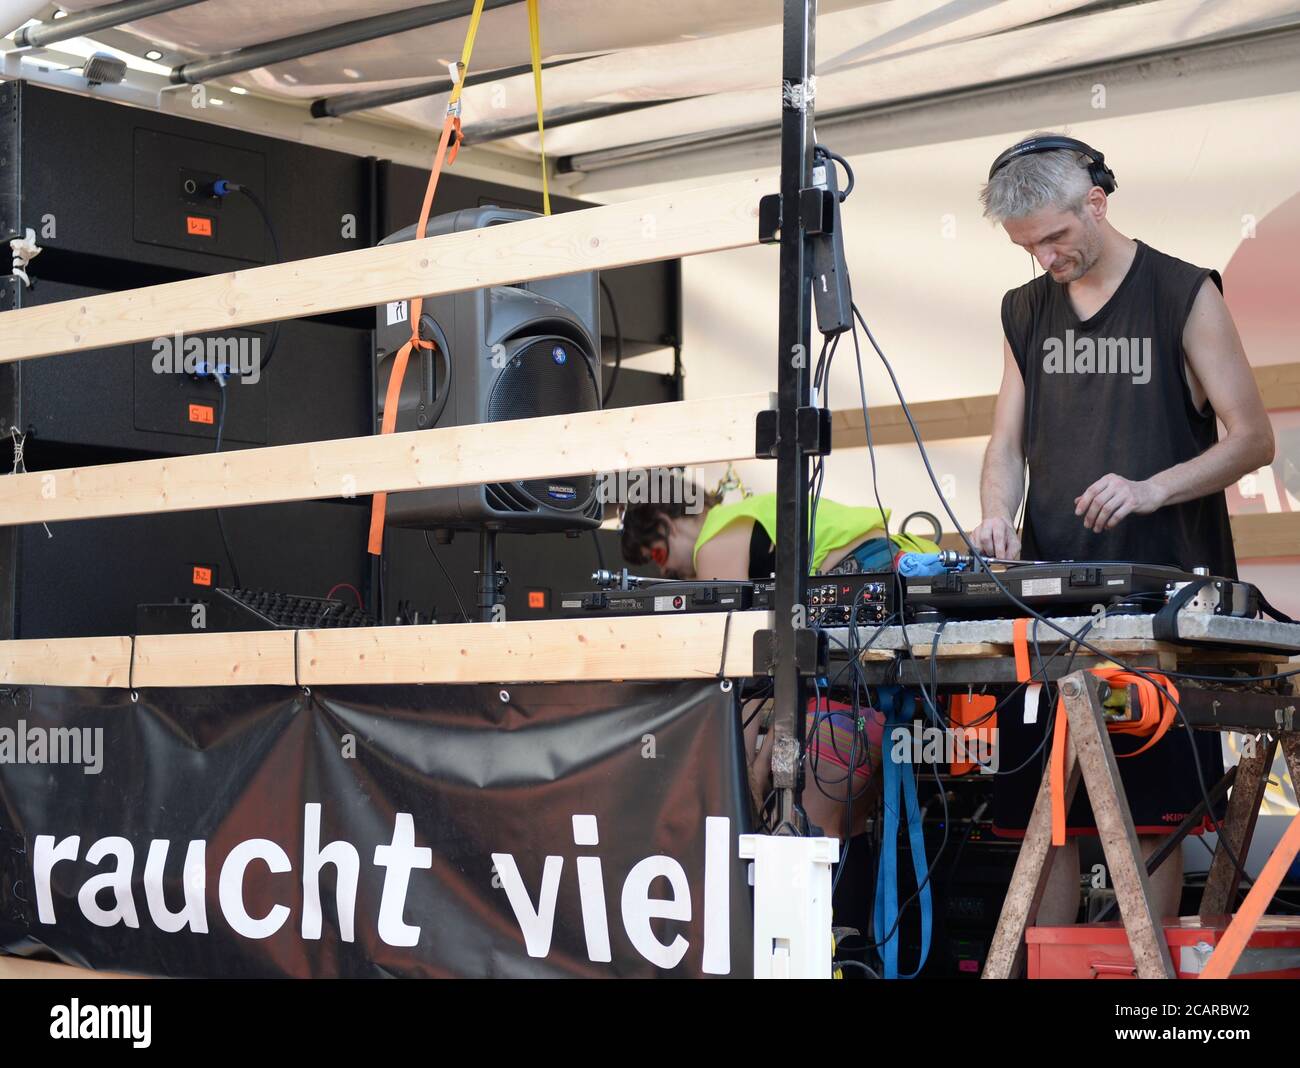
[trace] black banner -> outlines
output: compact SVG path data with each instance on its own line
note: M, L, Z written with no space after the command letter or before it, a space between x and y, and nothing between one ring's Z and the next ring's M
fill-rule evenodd
M709 682L343 687L306 692L266 687L142 691L136 704L123 691L38 687L0 690L0 952L153 975L240 978L282 976L752 976L752 906L736 837L750 830L750 807L734 691Z

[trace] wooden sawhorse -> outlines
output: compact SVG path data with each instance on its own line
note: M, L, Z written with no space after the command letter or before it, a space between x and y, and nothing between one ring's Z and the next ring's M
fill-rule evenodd
M1152 913L1148 875L1169 853L1163 850L1148 861L1143 860L1093 676L1078 670L1060 680L1060 690L1070 726L1065 763L1064 800L1068 809L1082 780L1085 784L1139 978L1176 978L1159 917ZM1300 739L1293 727L1295 697L1284 716L1278 711L1279 732L1267 734L1216 789L1219 793L1231 781L1233 788L1204 894L1200 915L1204 918L1231 911L1241 878L1231 856L1245 862L1272 763L1280 743L1293 784L1300 790ZM1023 970L1025 929L1033 923L1055 857L1051 844L1051 768L1043 776L983 972L983 978L1011 978Z

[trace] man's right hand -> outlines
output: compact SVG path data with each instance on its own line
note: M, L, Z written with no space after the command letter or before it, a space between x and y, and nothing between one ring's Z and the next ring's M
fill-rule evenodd
M991 558L1012 560L1020 558L1021 542L1013 523L1004 517L985 518L970 534L971 540L980 553Z

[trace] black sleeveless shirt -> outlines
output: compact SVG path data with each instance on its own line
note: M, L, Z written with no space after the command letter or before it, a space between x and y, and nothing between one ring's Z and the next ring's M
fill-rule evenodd
M1129 514L1111 529L1095 535L1075 513L1075 498L1111 471L1135 482L1200 455L1218 440L1216 416L1209 402L1201 412L1195 408L1186 376L1182 335L1194 300L1207 276L1222 290L1220 275L1161 253L1139 241L1131 267L1113 295L1093 317L1080 321L1063 286L1044 274L1005 295L1002 306L1002 326L1025 383L1025 453L1030 471L1022 539L1022 558L1054 560L1120 560L1191 568L1206 565L1215 576L1236 577L1237 571L1225 494L1221 491L1144 515Z

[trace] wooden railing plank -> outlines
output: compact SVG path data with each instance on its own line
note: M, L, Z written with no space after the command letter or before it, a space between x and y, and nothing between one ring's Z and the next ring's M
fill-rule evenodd
M0 314L0 363L84 350L339 311L413 298L670 259L758 244L758 202L771 184L770 180L746 179L723 184L457 233L11 311Z
M0 525L8 525L358 496L376 493L719 462L754 457L756 412L772 405L771 394L753 394L410 432L15 475L0 478Z
M719 674L734 678L754 675L753 642L755 631L773 626L769 611L734 612L728 627L725 613L681 614L315 630L299 631L296 664L293 631L141 635L133 642L127 637L0 641L0 684L110 688L201 687L430 683L531 682L705 678Z

